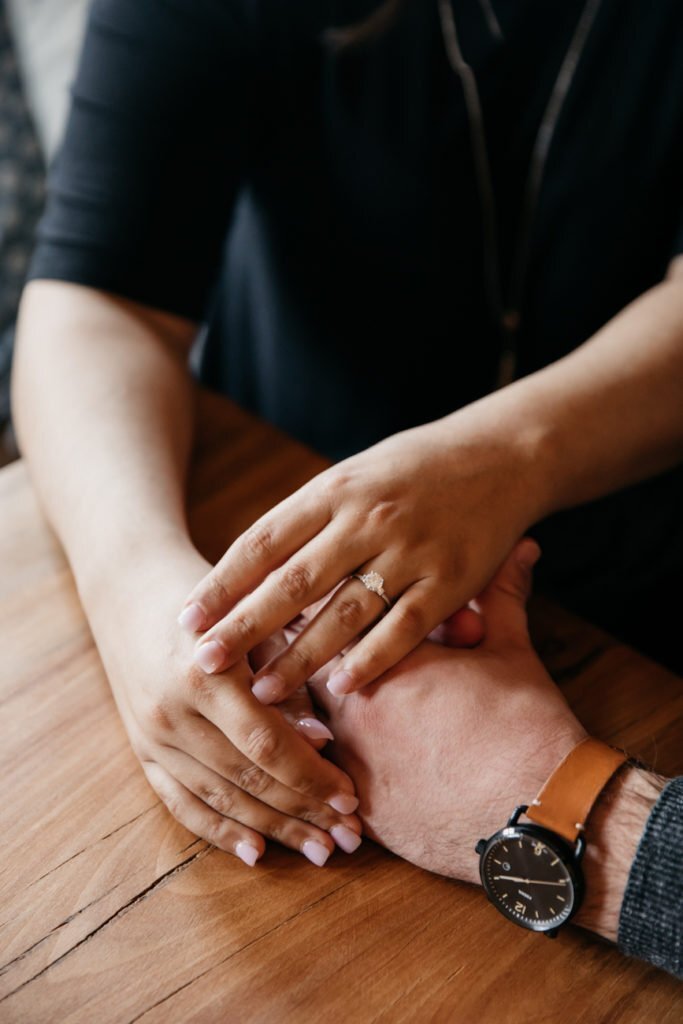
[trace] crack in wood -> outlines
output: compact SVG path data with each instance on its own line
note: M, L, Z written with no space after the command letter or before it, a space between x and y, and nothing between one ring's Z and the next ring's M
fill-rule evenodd
M155 803L144 809L131 819L117 826L109 832L97 838L94 842L66 858L66 859L53 867L30 883L26 888L29 889L80 855L88 850L92 849L99 843L109 838L117 832L136 821L151 810L158 806L158 800Z
M267 937L296 918L308 913L329 898L357 881L357 877L353 877L320 897L303 910L299 909L264 932L257 936L222 959L212 964L203 971L196 975L143 1010L136 1016L130 1019L126 1024L134 1024L144 1016L208 974L227 963L236 956Z
M185 870L194 862L202 858L211 850L212 846L208 845L160 876L120 907L112 914L57 958L48 964L34 975L6 994L0 1001L3 1002L52 969L77 949L91 940L110 924L125 914L159 888L163 887L177 874ZM16 959L13 963L24 958L31 950L27 950ZM83 912L87 907L78 911L72 918ZM37 945L49 938L50 932ZM67 923L68 919L52 931Z
M4 975L11 966L20 961L52 936L89 908L102 900L117 888L121 880L109 889L99 894L92 900L53 926L47 933L43 935L35 942L9 961L0 966L0 977ZM140 818L158 805L155 804L141 812L133 818L117 827L98 839L92 844L74 854L42 875L27 886L27 890L81 854L93 848L99 843ZM195 845L196 840L177 852L181 854L191 846ZM2 925L6 924L3 920Z

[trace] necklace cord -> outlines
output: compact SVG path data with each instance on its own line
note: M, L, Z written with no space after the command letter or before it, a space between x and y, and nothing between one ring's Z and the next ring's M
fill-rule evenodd
M530 255L531 228L537 208L547 161L557 124L602 0L586 0L541 119L533 145L524 189L521 213L507 295L504 290L500 264L496 207L481 101L473 69L463 57L451 0L437 0L443 40L450 66L460 79L469 123L474 163L481 206L484 241L485 278L490 310L503 335L503 345L498 376L498 387L511 382L515 377L517 366L517 335ZM494 37L502 39L502 33L491 4L487 1L487 21ZM491 29L491 14L498 28L496 32Z

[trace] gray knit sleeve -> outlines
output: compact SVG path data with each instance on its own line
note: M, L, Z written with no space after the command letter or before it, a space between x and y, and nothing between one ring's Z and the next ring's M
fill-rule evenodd
M670 972L683 980L683 776L672 780L666 785L650 813L631 868L620 913L618 936L618 945L622 952L647 961Z

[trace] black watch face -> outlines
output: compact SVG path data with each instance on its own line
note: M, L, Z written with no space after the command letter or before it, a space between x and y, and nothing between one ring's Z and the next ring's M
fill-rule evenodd
M559 927L572 915L576 897L576 878L571 868L564 863L559 851L547 842L553 834L526 826L505 828L488 840L480 864L481 879L490 899L504 915L518 924L531 930L546 931ZM571 865L571 854L566 858Z

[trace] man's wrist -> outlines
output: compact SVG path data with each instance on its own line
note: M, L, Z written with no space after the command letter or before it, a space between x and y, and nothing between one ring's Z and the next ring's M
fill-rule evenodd
M627 764L607 785L588 820L586 828L586 851L583 862L585 893L583 904L574 919L575 923L613 942L617 940L620 911L632 863L648 817L666 782L652 773Z

